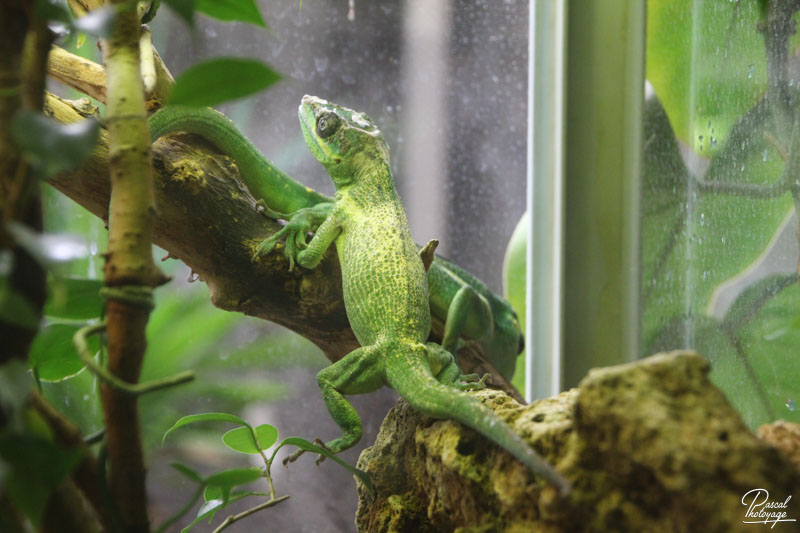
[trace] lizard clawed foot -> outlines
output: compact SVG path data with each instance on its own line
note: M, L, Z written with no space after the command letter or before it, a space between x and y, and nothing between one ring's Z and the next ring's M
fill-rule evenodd
M455 384L456 388L466 391L471 390L481 390L486 388L486 381L492 375L488 373L483 374L479 379L478 374L472 374L460 375Z
M275 211L269 207L263 199L256 200L256 208L258 212L271 219L278 220L280 219L287 220L289 215Z
M299 449L294 452L285 458L284 458L282 462L284 466L288 466L288 463L294 462L302 455L307 451L303 449ZM330 452L330 450L321 439L315 438L312 442L314 445L324 449ZM325 460L325 456L320 454L314 463L318 466Z
M329 452L333 453L325 444L323 441L318 438L314 438L313 444ZM326 456L320 454L314 463L318 466L326 459Z

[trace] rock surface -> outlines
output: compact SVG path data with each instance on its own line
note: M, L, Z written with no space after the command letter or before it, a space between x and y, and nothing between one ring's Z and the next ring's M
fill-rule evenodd
M785 517L800 520L800 473L778 449L752 435L720 391L708 381L708 361L692 352L674 352L655 356L630 364L593 370L576 389L523 407L501 392L488 390L472 393L490 407L574 484L572 495L562 500L554 489L532 475L519 462L475 432L456 423L425 418L401 400L387 416L374 446L363 451L358 464L371 475L378 494L374 500L361 488L356 522L360 531L436 532L441 531L506 531L511 532L604 531L629 532L757 531L771 525L743 524L747 507L741 502L746 492L760 488L769 491L769 502L782 503L792 495L785 509L753 509L786 513ZM779 531L800 531L800 522L780 522L773 529Z

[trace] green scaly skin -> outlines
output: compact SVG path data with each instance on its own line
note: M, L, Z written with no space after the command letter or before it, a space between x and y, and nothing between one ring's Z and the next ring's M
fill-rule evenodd
M466 383L471 376L462 376L452 354L435 343L426 343L431 324L427 277L417 247L411 237L403 207L394 187L389 161L389 151L381 133L367 116L311 96L304 96L299 110L300 122L308 147L329 173L336 189L334 205L306 248L297 253L296 263L311 270L318 265L329 246L335 242L341 266L344 302L351 327L361 346L319 373L317 379L326 407L344 435L324 444L333 454L349 448L361 440L361 420L345 395L368 393L385 385L394 389L413 406L428 416L455 420L474 429L508 451L532 470L559 488L562 494L569 491L569 483L540 457L490 409L463 390L483 387L483 383ZM295 460L300 451L289 458Z
M314 231L328 216L333 206L332 199L300 184L278 169L255 148L226 116L210 108L194 108L169 105L152 115L149 121L153 142L164 134L180 131L198 134L214 144L238 163L242 178L253 196L263 203L267 216L289 220L284 228L262 243L256 255L268 253L282 237L286 239L285 252L292 266L297 252L307 246L306 237L309 231ZM485 355L497 370L510 381L517 356L525 346L516 314L505 299L493 293L480 280L438 255L428 271L431 313L446 326L442 345L452 353L456 353L461 336L480 343Z

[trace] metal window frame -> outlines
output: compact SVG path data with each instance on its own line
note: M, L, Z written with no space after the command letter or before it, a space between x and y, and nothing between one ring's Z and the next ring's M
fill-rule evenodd
M530 8L529 60L528 175L529 244L527 254L526 330L528 342L526 369L527 399L546 397L577 384L590 368L632 361L639 357L640 317L639 173L641 153L641 124L644 90L645 3L638 0L605 0L601 2L558 0L531 0Z

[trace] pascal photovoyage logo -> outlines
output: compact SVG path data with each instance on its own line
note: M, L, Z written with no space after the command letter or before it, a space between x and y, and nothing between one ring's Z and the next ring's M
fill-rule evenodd
M787 518L787 512L788 504L792 497L792 495L787 496L784 501L774 500L770 500L768 490L762 488L758 488L748 491L742 498L742 504L746 507L744 524L757 524L768 525L772 528L780 522L796 522L796 518Z

